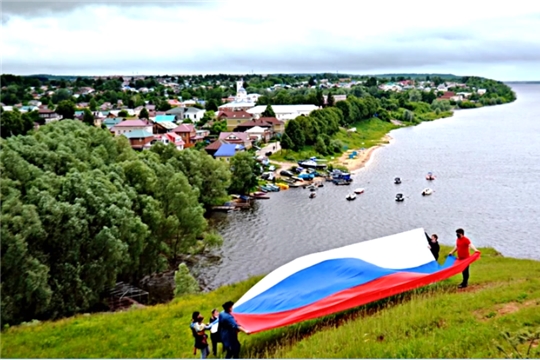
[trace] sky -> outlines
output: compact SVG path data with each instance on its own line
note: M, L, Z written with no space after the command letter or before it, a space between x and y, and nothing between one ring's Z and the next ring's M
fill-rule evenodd
M344 1L340 0L206 1L96 1L67 0L52 2L48 1L2 0L1 72L20 75L41 74L68 75L116 75L229 74L312 73L333 72L355 74L410 73L438 73L481 76L503 81L540 80L540 1L518 0L494 2L467 0L442 1L408 0Z

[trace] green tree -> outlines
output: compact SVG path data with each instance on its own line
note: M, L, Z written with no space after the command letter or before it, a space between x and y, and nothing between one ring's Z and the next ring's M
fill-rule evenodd
M220 120L222 121L218 121L214 122L210 130L211 134L218 135L216 134L227 131L227 122L224 120Z
M327 106L329 106L330 107L335 105L335 99L332 93L329 93L327 97Z
M327 147L325 143L324 139L322 136L318 136L316 140L315 146L314 148L318 153L323 155L327 155L328 151L327 152Z
M93 96L90 100L89 105L89 109L92 111L96 111L97 107L97 103L94 97Z
M196 279L192 276L186 264L182 262L178 267L178 270L174 273L175 287L174 293L175 297L179 297L183 295L199 293L200 291L200 286Z
M121 110L120 112L119 110L118 116L121 117L126 117L128 116L128 112L125 110Z
M285 150L293 149L294 148L294 144L291 139L288 135L287 133L284 133L280 141L281 148Z
M30 116L24 116L28 114L21 114L16 108L12 111L2 111L0 118L0 129L2 138L6 138L10 136L25 135L34 128L34 123Z
M232 157L230 162L231 174L231 183L229 187L229 192L239 194L248 194L258 183L256 172L256 162L253 157L249 152L238 152Z
M58 114L64 119L73 119L74 117L75 112L76 108L74 103L70 100L62 100L58 105L55 111Z
M276 117L276 116L273 110L271 105L267 105L266 109L265 110L262 114L261 116L264 117Z
M285 134L289 137L293 145L291 148L292 150L297 151L301 150L305 144L306 141L304 133L298 121L295 119L289 121L286 126L285 130Z
M93 126L95 121L93 113L88 109L86 108L84 109L83 122L86 123L88 125Z
M148 110L144 107L140 112L139 114L139 118L142 119L149 119L149 114Z

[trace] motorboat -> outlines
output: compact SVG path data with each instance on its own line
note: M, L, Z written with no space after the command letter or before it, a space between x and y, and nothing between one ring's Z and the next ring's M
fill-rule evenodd
M430 195L434 192L433 191L431 188L425 188L422 192L422 194L423 196Z
M354 191L355 194L362 194L364 191L364 189L362 188L356 188Z
M347 195L346 198L349 201L355 200L356 199L356 195L355 193L351 193Z
M394 184L401 184L401 179L398 177L397 176L394 180Z
M309 196L310 199L312 199L316 197L316 192L311 192Z
M398 193L397 195L396 193L395 201L399 202L403 202L405 199L402 193Z
M426 180L435 180L435 176L430 172L428 172L428 174L426 176Z

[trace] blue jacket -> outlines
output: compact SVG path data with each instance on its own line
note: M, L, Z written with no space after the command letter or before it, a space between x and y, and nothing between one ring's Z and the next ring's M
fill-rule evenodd
M223 343L225 347L229 347L233 346L238 343L238 325L232 315L224 311L219 314L219 332Z

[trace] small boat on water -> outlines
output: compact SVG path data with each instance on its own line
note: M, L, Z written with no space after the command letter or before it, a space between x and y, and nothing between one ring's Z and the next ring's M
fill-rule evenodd
M311 192L309 196L310 199L312 199L316 197L316 192Z
M351 201L356 199L356 194L354 193L350 193L346 196L346 200Z
M395 201L399 202L403 202L405 199L402 193L398 193L397 195L396 193Z
M398 177L397 176L394 180L394 184L401 184L401 179Z
M426 176L426 180L435 180L435 176L430 172L428 172L428 174Z
M355 194L360 194L364 193L364 189L362 188L356 188L354 191Z
M425 188L422 192L422 194L423 196L430 195L434 192L433 191L431 188Z

